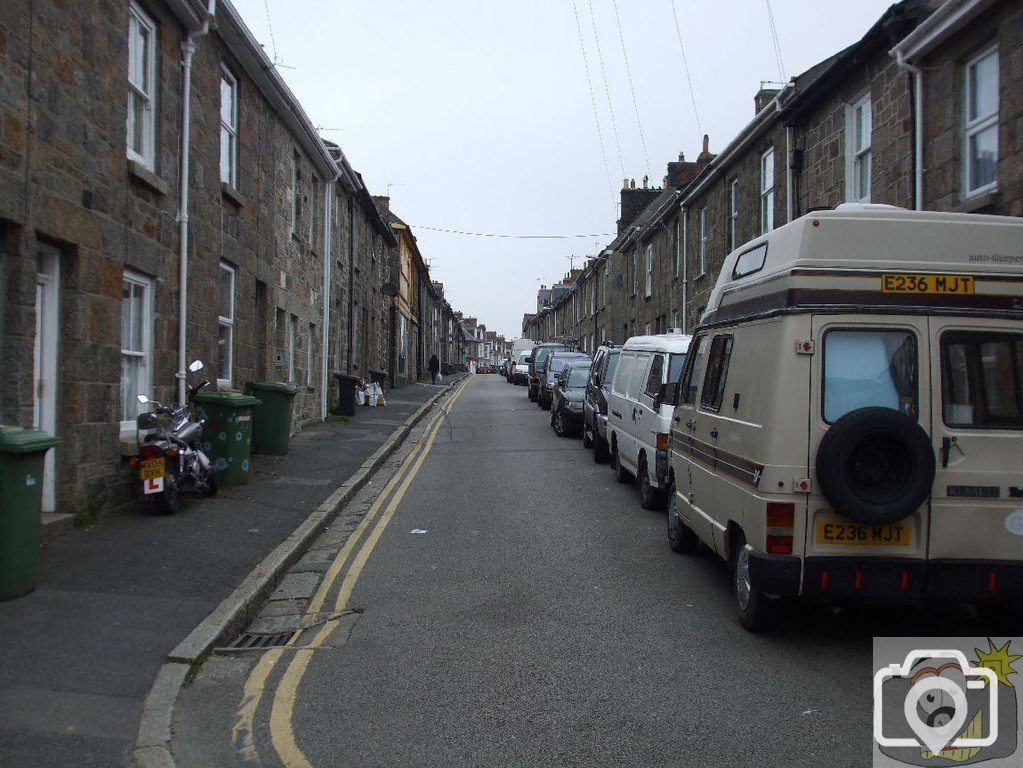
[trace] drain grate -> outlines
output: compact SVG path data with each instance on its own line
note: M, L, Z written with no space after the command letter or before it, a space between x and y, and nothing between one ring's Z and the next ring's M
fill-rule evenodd
M283 632L271 633L256 633L248 632L243 634L230 646L229 650L263 649L288 645L293 638L298 634L298 630L288 630Z

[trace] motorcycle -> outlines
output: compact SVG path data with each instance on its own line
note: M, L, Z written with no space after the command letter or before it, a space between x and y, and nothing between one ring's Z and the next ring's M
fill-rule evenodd
M137 438L139 449L136 464L143 494L149 499L159 513L169 515L180 511L180 495L183 490L196 489L208 496L214 496L218 489L215 469L200 447L205 419L194 420L189 412L189 404L196 393L209 384L207 379L189 387L185 403L174 406L165 406L143 394L136 395L140 404L154 406L151 410L137 417ZM204 366L198 359L189 366L189 371L194 373Z

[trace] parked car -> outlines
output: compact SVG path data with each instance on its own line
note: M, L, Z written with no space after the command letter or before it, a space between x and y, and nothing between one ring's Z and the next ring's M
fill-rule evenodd
M583 421L583 399L589 372L589 361L580 361L566 364L558 375L552 391L551 416L551 425L555 433L560 437L581 433Z
M639 485L641 507L645 509L660 509L665 507L669 483L668 444L677 384L688 352L691 337L682 333L631 337L622 347L608 399L608 429L612 464L617 481L624 483L636 479Z
M593 449L594 462L601 463L610 459L610 452L607 434L607 397L621 351L620 348L605 345L598 348L588 374L588 379L584 397L583 422L583 443L584 447Z
M588 367L592 359L584 353L575 351L554 351L540 367L540 385L538 397L538 404L542 410L550 410L552 402L553 390L557 376L565 366L571 362L585 361Z
M534 346L531 351L528 374L527 391L529 401L537 401L540 389L540 381L538 368L544 364L551 353L556 350L568 350L572 348L566 344L553 342L547 342Z
M530 352L522 352L514 362L512 375L511 379L513 384L524 384L528 385L529 379L529 364Z
M769 622L774 597L846 600L902 600L974 603L983 616L1023 604L1023 317L1023 263L1001 255L1021 253L1023 219L1004 216L906 211L885 206L843 205L836 210L810 213L757 239L727 257L695 336L672 422L671 478L674 485L668 517L668 541L675 551L690 552L700 540L732 565L735 603L742 626L754 631Z

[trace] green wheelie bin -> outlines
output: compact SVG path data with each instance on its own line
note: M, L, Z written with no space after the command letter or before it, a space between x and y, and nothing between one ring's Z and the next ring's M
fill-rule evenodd
M266 381L254 381L249 384L246 391L260 400L261 404L254 407L253 413L252 436L253 452L270 455L282 455L288 452L293 411L293 402L299 388L291 384Z
M9 600L31 592L35 588L41 537L41 508L44 461L45 453L60 441L38 430L9 427L0 427L0 600Z
M203 435L203 448L211 462L217 470L216 479L221 488L248 483L252 434L253 409L260 404L260 399L236 391L198 392L193 399L197 418L204 418L206 422Z

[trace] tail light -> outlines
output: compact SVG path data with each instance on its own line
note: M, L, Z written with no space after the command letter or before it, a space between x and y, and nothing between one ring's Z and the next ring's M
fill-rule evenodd
M152 444L148 444L141 447L139 455L142 460L162 457L163 453L162 450L157 446Z
M668 449L670 435L667 433L656 433L656 449L659 451L667 451Z
M793 549L793 536L795 509L794 503L786 502L768 502L766 506L766 551L771 554L791 554Z

